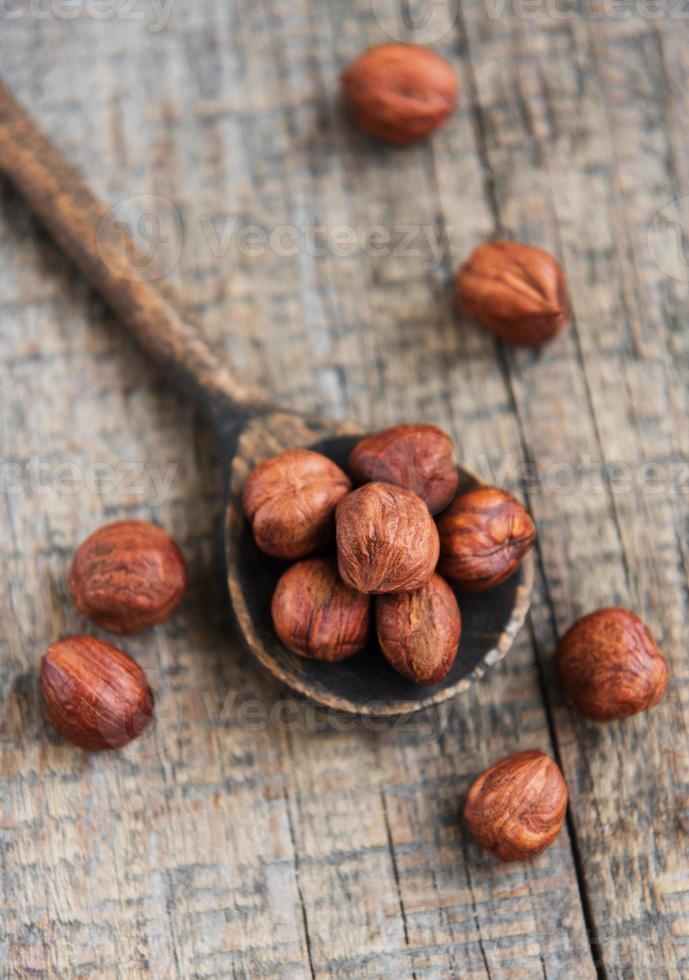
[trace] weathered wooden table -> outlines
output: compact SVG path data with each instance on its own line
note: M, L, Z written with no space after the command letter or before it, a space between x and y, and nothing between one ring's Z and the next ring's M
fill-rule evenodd
M689 975L689 703L687 696L687 497L689 493L689 266L684 245L689 211L687 13L675 4L482 3L399 5L393 0L204 0L164 3L53 2L0 8L0 63L3 77L97 192L130 222L243 375L297 408L353 417L372 427L403 420L429 420L453 432L469 465L526 497L539 526L538 579L531 617L507 660L451 706L397 723L362 723L316 710L277 688L237 646L226 604L220 544L221 459L204 421L160 379L6 188L0 185L0 354L2 358L1 861L0 970L3 976L170 977L676 977ZM192 585L185 607L168 625L124 644L150 672L159 699L156 734L118 754L85 756L50 733L39 707L36 668L42 650L55 636L86 627L69 602L65 573L75 544L102 522L124 516L154 519L177 536L189 561ZM580 612L620 602L645 616L671 662L672 680L665 702L651 714L608 726L591 725L564 708L551 669L555 638ZM500 234L536 242L556 252L566 266L574 302L571 330L540 353L509 351L453 309L452 270L479 240ZM337 74L363 47L391 36L431 43L457 66L462 104L448 126L429 143L400 152L355 133L338 104ZM530 864L502 867L479 851L458 820L464 795L475 774L504 753L539 745L560 760L572 795L568 824L555 846Z

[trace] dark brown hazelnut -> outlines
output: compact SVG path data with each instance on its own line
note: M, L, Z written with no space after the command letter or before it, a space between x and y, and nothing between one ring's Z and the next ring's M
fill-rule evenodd
M370 483L344 497L337 506L336 519L338 562L340 574L345 583L358 591L371 594L412 591L422 586L432 575L437 563L439 550L438 532L426 505L415 493L390 484Z
M445 677L455 663L461 632L461 617L457 601L451 587L435 573L428 582L415 591L396 595L379 596L376 600L376 624L378 640L384 655L392 667L405 677L418 684L435 684Z
M567 788L559 767L548 755L538 750L528 750L515 753L497 762L479 776L470 789L465 809L465 818L470 831L481 846L504 862L522 861L537 855L551 845L560 832L565 818L567 803Z
M437 513L445 508L455 496L458 482L458 471L454 459L452 440L445 432L435 426L417 424L413 425L398 425L378 432L362 440L356 445L349 458L348 468L356 483L375 482L391 483L413 491L425 501L431 513Z
M88 750L100 750L120 748L139 736L152 720L154 700L144 672L127 654L112 645L89 636L73 636L50 645L41 661L40 679L47 715L54 729L75 745Z
M441 548L439 571L457 584L465 591L474 593L483 591L503 582L516 572L522 559L532 546L535 539L535 530L532 520L522 505L505 491L491 487L482 487L459 496L438 519Z
M338 466L324 455L307 449L286 450L264 461L252 470L247 479L243 490L242 503L245 515L251 524L257 546L269 556L286 559L297 559L313 553L329 543L334 535L334 513L336 504L351 488L351 481Z
M81 544L75 554L69 576L69 585L75 604L80 612L102 628L118 634L132 634L167 620L182 600L187 586L186 566L180 549L166 532L147 522L129 520L112 523L96 531Z
M393 144L404 145L423 138L442 124L455 107L459 87L455 71L444 59L430 49L416 45L401 43L386 43L369 48L354 61L342 75L342 87L352 116L361 129L370 134Z
M478 246L459 271L457 278L457 292L463 310L502 339L513 344L529 347L537 346L551 339L565 327L567 319L567 292L564 274L557 262L548 252L531 245L507 241L494 241Z
M662 698L668 682L668 665L645 625L634 613L622 608L606 608L586 615L573 625L559 642L557 652L557 670L565 699L584 715L596 721L609 721L625 718L654 707Z
M333 662L352 656L364 648L369 634L371 599L349 588L340 580L334 559L312 559L299 562L287 570L280 578L272 600L272 616L275 629L282 643L292 652L307 658Z

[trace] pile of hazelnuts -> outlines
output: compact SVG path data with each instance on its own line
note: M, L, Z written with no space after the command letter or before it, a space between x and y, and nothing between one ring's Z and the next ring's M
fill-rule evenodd
M535 539L535 527L522 505L505 491L482 486L456 496L459 477L451 438L437 426L396 425L360 440L350 454L346 472L328 457L308 449L287 450L261 463L249 474L243 489L242 504L258 547L267 555L296 562L280 576L272 601L272 616L276 634L290 651L306 658L330 662L340 661L362 651L369 638L373 619L380 649L392 668L416 684L436 684L446 676L456 660L461 632L461 614L451 581L461 591L477 593L498 585L514 574Z

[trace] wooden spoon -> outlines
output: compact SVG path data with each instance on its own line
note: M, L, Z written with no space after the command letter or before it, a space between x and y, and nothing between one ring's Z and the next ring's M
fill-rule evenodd
M26 199L36 215L140 345L204 406L220 437L228 459L225 545L227 576L232 604L243 639L262 665L291 688L326 706L359 714L391 716L412 712L444 701L463 690L508 652L528 610L533 579L533 557L528 555L517 574L501 586L479 596L459 596L464 628L457 660L447 678L430 688L418 687L396 674L374 647L349 660L329 665L292 655L280 643L271 627L270 602L274 586L285 565L259 554L238 502L246 475L257 462L284 449L305 446L319 450L343 466L362 429L354 424L309 418L275 407L262 393L239 380L203 338L193 315L186 311L164 283L136 275L136 248L125 230L92 195L74 171L0 84L0 170ZM461 486L467 489L480 481L472 473L460 468Z

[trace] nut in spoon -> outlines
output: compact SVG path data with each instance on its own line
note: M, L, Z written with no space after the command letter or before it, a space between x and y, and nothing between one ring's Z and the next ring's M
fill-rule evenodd
M89 191L72 168L22 110L0 82L0 171L19 191L41 222L117 317L170 376L197 399L216 428L228 461L225 543L227 579L233 609L243 639L260 663L289 687L328 707L359 714L389 716L405 714L445 701L466 688L508 652L528 610L533 579L533 555L527 555L515 577L487 593L459 597L463 621L460 652L450 673L437 685L419 688L395 673L374 649L335 664L312 661L293 655L282 646L272 628L270 612L271 594L285 565L259 554L241 510L240 495L247 474L256 463L287 448L308 447L323 452L344 468L350 450L363 432L357 424L310 418L275 406L259 391L241 382L203 337L193 315L185 309L164 283L133 276L132 256L138 251L125 231ZM477 477L460 466L460 490L478 484Z

